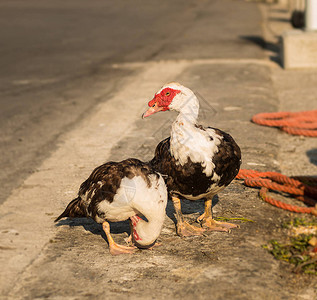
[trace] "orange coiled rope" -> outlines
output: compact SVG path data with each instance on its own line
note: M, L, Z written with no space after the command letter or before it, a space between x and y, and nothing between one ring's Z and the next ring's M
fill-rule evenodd
M265 113L261 113L257 114L252 117L252 121L257 124L266 126L277 127L286 132L293 135L299 135L313 137L317 137L317 110L310 110L312 111L292 112L281 112Z
M261 187L259 195L265 201L277 207L297 213L309 213L317 216L317 177L304 176L302 177L289 177L276 172L260 172L252 170L241 169L236 178L239 179L244 179L244 184L250 187ZM288 204L270 197L267 193L270 190L277 191L290 194L297 199L313 207L304 207Z

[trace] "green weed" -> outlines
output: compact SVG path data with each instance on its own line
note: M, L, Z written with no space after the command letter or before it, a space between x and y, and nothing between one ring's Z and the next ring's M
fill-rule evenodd
M263 248L267 249L276 259L288 262L289 263L295 265L294 272L302 272L308 274L312 274L317 275L317 255L312 256L313 246L308 243L313 238L313 234L306 235L302 234L290 238L289 242L284 244L274 240L269 241L268 244L263 246ZM298 227L303 225L300 221Z

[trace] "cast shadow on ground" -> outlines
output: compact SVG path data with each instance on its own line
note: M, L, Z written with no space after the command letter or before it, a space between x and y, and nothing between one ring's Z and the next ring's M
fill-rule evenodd
M269 18L269 21L278 22L282 22L289 23L292 21L288 18L282 18L276 17L273 17Z
M308 156L310 163L311 163L317 166L317 148L313 148L313 149L307 151L306 154Z
M204 199L198 200L193 201L182 198L181 197L181 202L182 212L184 215L197 213L202 214L204 211ZM177 221L175 217L175 212L172 201L169 198L168 204L167 202L166 213L167 215L174 223L176 226ZM214 207L219 201L218 195L215 195L212 202L212 207Z
M277 13L287 13L289 10L285 8L286 9L282 8L271 8L271 12L274 13L272 12Z
M101 236L108 244L108 242L107 238L102 228L102 225L97 223L93 220L89 218L77 218L71 219L67 218L67 219L60 220L56 225L57 227L65 225L67 225L70 227L81 226L87 231L91 232L92 234ZM130 226L128 220L120 222L109 222L110 224L110 230L112 234L119 234L126 233L128 237L129 234L130 236Z
M108 242L107 238L102 228L102 225L97 223L93 220L89 218L72 218L74 219L67 218L59 221L56 225L58 227L66 225L70 227L81 226L87 231L88 231L95 235L100 235L104 240ZM184 215L196 213L202 214L204 211L204 199L200 200L192 201L184 199L181 200L182 206L182 211ZM128 237L131 231L130 230L130 225L128 220L120 222L109 222L112 235L113 234L119 234L126 233ZM166 211L167 216L173 221L176 226L177 222L174 213L175 213L172 201L169 200L167 204ZM217 194L213 199L212 206L214 207L219 201Z
M270 51L274 54L270 56L270 60L280 65L280 67L282 63L280 57L281 48L279 44L281 43L274 44L276 43L274 43L268 42L263 39L263 37L259 36L240 36L239 38L246 41L250 42L258 46L263 49Z

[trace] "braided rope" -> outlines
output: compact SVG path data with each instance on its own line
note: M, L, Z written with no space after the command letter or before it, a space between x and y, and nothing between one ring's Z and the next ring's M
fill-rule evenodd
M277 207L297 213L309 213L317 216L317 178L308 176L298 177L294 177L292 178L276 172L260 172L252 170L241 169L236 178L239 179L244 179L244 184L250 187L261 187L259 195L265 201ZM290 194L295 198L307 204L313 207L302 207L289 204L283 202L275 199L267 195L269 190L279 191ZM310 185L303 183L308 181Z
M277 127L286 132L293 135L299 135L313 137L317 137L317 110L311 110L313 111L291 112L281 112L265 113L261 113L257 114L252 117L252 121L257 124L266 126Z

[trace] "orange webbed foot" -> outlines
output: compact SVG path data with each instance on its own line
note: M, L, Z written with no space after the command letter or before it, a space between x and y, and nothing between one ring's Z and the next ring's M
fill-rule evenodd
M182 237L185 237L198 235L202 235L205 230L205 229L194 226L189 224L189 223L185 221L180 224L177 224L177 234Z
M133 246L125 246L114 243L114 244L109 245L110 249L110 254L116 256L114 255L127 254L133 254L137 249L137 247Z
M211 217L205 217L205 214L203 214L196 220L200 223L202 227L208 231L216 231L229 232L230 230L230 229L238 227L238 225L230 223L217 221L215 220Z

